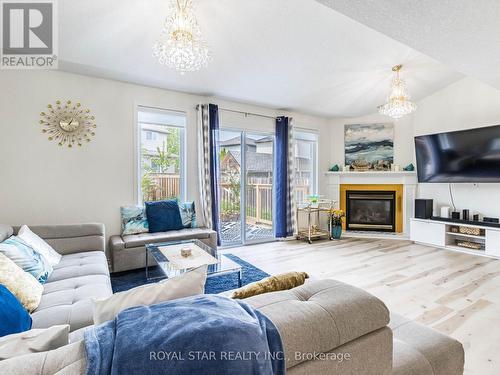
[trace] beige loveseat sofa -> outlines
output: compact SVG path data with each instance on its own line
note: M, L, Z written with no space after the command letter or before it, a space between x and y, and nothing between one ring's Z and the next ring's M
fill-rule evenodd
M311 374L341 374L374 375L383 374L406 375L459 375L463 373L464 353L462 346L459 342L438 332L390 313L384 303L372 295L362 290L335 280L312 280L299 287L286 291L268 293L244 300L268 316L277 326L283 341L287 363L287 373L292 375ZM46 240L64 256L46 285L41 305L33 315L34 327L46 327L57 324L71 324L70 344L52 351L21 356L0 361L0 374L55 374L64 375L85 374L86 359L83 341L83 326L92 324L92 298L101 298L112 294L104 253L104 226L97 224L29 227ZM5 232L5 227L0 227L0 235Z
M109 245L112 258L112 272L118 272L145 267L145 244L173 241L197 239L203 242L212 248L217 248L217 233L213 230L206 228L198 227L196 228L185 228L185 229L154 233L146 233L122 236L120 235L114 235L110 237ZM154 259L149 258L150 263L154 263Z

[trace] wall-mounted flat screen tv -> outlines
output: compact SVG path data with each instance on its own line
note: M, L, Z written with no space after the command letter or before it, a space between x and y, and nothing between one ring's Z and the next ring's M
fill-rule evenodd
M415 137L415 145L418 181L424 183L489 183L500 182L500 125L443 133L420 136Z

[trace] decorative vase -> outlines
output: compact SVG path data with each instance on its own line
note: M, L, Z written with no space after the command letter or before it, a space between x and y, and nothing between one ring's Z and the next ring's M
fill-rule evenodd
M407 171L414 171L415 169L414 165L411 163L405 167L404 170Z
M336 239L340 239L341 238L342 230L342 225L340 224L338 225L332 225L331 232L332 230L331 236L332 234L332 238Z
M340 169L340 167L336 164L330 168L330 171L334 172L338 172Z

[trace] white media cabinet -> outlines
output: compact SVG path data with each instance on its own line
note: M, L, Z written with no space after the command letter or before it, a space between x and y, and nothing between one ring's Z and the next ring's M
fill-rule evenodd
M442 248L454 251L500 259L500 228L486 226L442 221L426 219L420 219L412 218L410 221L410 239L415 242L423 244ZM485 235L481 236L471 235L451 232L451 227L461 227L471 227L484 229ZM464 248L456 245L455 242L456 239L467 239L476 242L484 243L484 250L477 250Z

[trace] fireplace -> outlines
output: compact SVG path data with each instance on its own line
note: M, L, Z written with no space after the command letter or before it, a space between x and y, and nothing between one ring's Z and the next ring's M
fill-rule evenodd
M346 229L351 230L364 230L396 232L396 191L346 190Z

